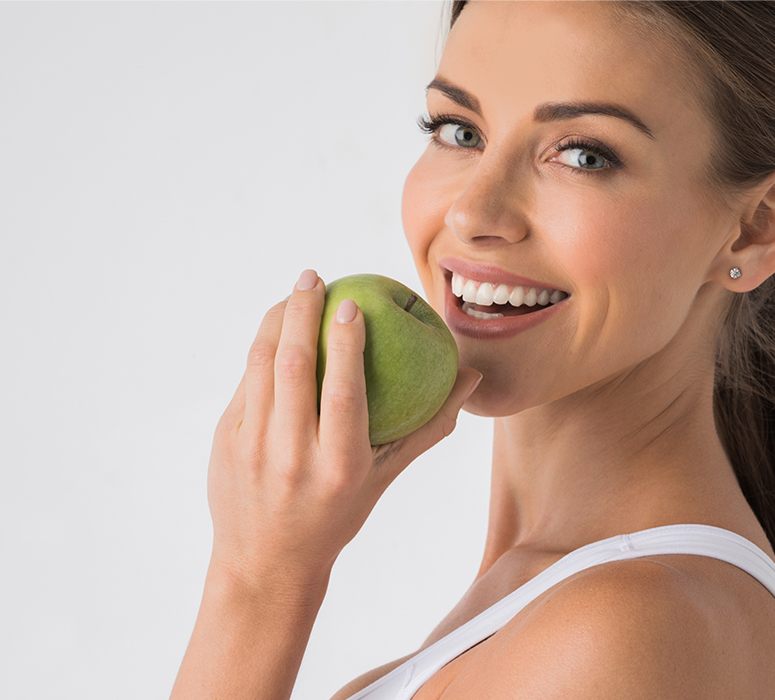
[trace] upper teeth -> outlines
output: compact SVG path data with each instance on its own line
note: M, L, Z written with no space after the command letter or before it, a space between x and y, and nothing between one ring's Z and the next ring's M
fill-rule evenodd
M467 279L453 271L452 276L452 288L453 294L467 302L488 306L494 303L501 304L508 303L513 306L517 307L521 305L533 306L537 303L542 305L553 304L567 297L568 294L560 290L556 290L517 286L511 287L504 284L496 284Z

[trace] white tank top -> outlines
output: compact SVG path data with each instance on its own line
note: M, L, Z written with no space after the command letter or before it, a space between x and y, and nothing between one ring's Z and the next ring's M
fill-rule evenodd
M346 700L410 700L420 687L445 664L496 632L535 598L571 575L593 566L613 561L663 554L693 554L712 557L725 561L745 571L759 581L775 596L775 562L759 547L743 536L726 529L704 524L672 524L614 536L585 545L569 553L493 605L355 694Z

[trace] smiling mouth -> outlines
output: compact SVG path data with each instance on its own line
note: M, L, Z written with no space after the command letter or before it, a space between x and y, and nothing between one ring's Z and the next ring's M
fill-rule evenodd
M500 304L494 302L490 305L482 305L464 301L463 298L453 294L457 306L464 311L470 309L482 314L509 316L527 315L553 306L552 303L544 305L536 303L532 306L525 304L518 306L514 306L507 302ZM448 270L445 273L445 283L451 287L452 279L452 272ZM570 298L569 294L564 298Z

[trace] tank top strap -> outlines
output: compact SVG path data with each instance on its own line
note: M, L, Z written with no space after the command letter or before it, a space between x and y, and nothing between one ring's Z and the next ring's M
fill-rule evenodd
M346 700L409 700L423 684L444 665L470 648L495 633L538 596L574 574L591 567L609 562L663 554L693 554L712 557L725 561L745 571L761 583L775 596L775 562L758 546L746 538L727 529L705 524L687 523L660 526L615 536L584 545L569 553L484 611Z

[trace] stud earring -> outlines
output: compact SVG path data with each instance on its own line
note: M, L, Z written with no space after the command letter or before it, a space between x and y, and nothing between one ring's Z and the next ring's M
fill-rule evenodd
M736 279L740 278L742 274L741 270L737 267L734 267L730 269L729 274L731 278Z

